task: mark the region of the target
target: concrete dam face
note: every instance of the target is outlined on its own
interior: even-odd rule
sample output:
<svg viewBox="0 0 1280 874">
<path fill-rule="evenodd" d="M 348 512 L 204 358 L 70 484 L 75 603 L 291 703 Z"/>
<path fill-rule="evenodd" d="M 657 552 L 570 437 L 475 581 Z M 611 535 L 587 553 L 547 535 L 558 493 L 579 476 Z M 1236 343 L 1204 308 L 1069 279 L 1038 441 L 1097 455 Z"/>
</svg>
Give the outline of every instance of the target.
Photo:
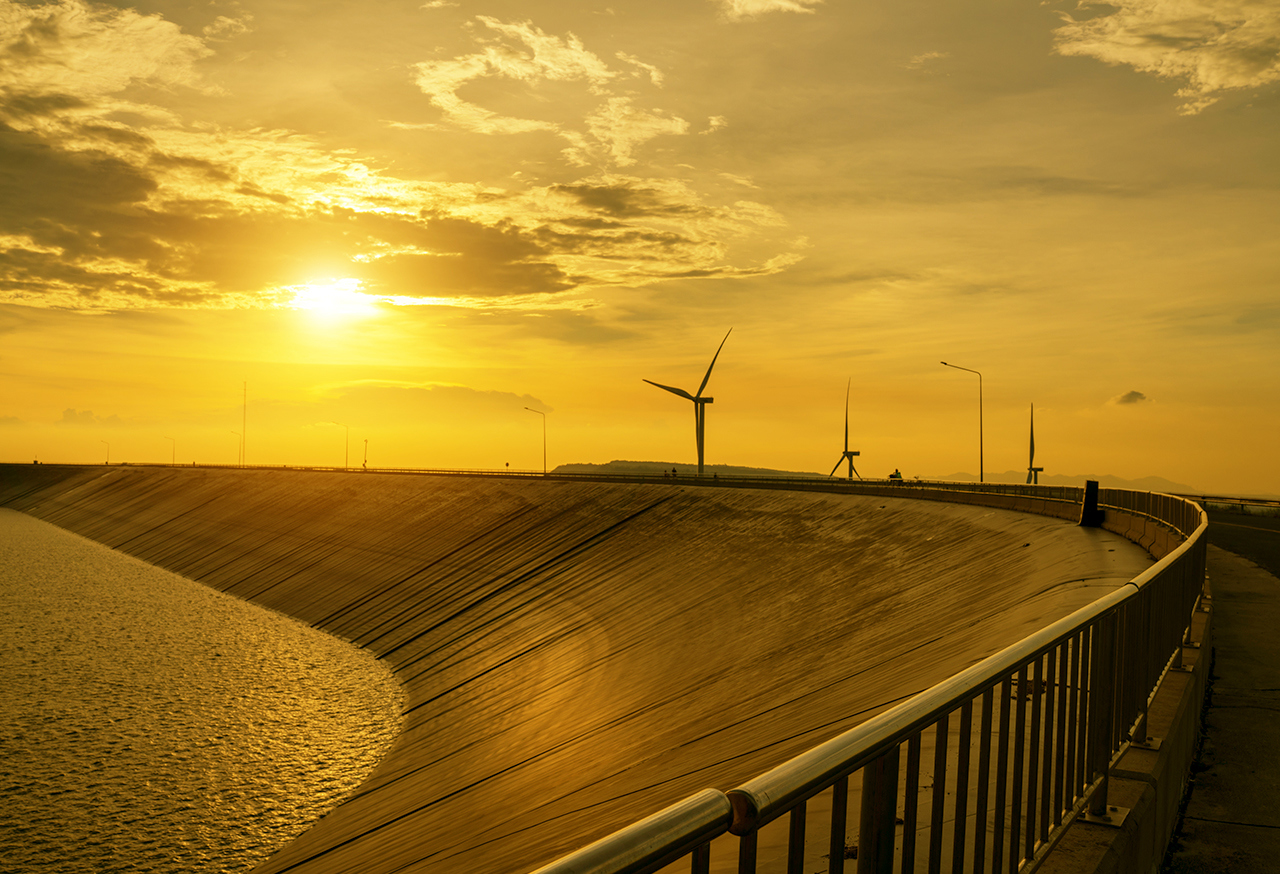
<svg viewBox="0 0 1280 874">
<path fill-rule="evenodd" d="M 260 470 L 2 466 L 0 502 L 184 576 L 285 613 L 370 650 L 390 666 L 407 693 L 401 736 L 366 784 L 257 872 L 520 872 L 532 869 L 705 787 L 728 788 L 820 743 L 1122 585 L 1152 563 L 1146 551 L 1114 534 L 1046 517 L 981 507 L 852 494 L 509 478 Z"/>
</svg>

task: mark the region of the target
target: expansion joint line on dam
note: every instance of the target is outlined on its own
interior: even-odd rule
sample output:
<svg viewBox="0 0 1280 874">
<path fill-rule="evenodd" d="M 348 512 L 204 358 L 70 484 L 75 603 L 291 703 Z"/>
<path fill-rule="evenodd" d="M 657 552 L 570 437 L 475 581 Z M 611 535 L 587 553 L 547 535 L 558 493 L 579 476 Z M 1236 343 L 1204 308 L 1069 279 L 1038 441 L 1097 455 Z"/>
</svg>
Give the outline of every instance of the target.
<svg viewBox="0 0 1280 874">
<path fill-rule="evenodd" d="M 612 524 L 515 577 L 479 599 L 474 600 L 459 608 L 432 625 L 381 654 L 380 658 L 386 658 L 405 646 L 435 631 L 493 598 L 506 593 L 522 583 L 557 566 L 599 544 L 623 527 L 676 497 L 672 495 L 658 500 Z"/>
<path fill-rule="evenodd" d="M 214 496 L 208 500 L 174 516 L 167 518 L 153 527 L 137 533 L 118 544 L 113 545 L 112 548 L 124 551 L 126 545 L 141 538 L 146 537 L 166 527 L 187 516 L 194 514 L 218 501 L 220 497 Z"/>
<path fill-rule="evenodd" d="M 538 509 L 534 504 L 505 517 L 454 549 L 432 561 L 419 570 L 406 576 L 401 584 L 407 583 L 434 567 L 456 556 L 460 556 L 472 547 L 490 540 L 494 534 L 512 526 L 516 521 Z M 366 633 L 378 632 L 371 637 L 362 637 L 356 641 L 359 645 L 372 648 L 373 644 L 412 621 L 417 611 L 423 609 L 423 601 L 414 605 L 401 609 L 395 616 L 381 621 Z M 579 503 L 564 509 L 541 521 L 541 525 L 546 525 L 555 520 L 565 517 L 583 504 Z M 394 587 L 388 587 L 382 590 L 382 595 L 391 592 Z"/>
<path fill-rule="evenodd" d="M 387 585 L 342 608 L 316 620 L 311 626 L 318 628 L 323 628 L 340 617 L 355 611 L 384 596 L 398 587 L 411 581 L 436 566 L 461 553 L 534 510 L 534 506 L 530 505 L 506 517 L 450 550 L 433 559 L 423 566 L 393 581 Z M 366 648 L 392 631 L 394 628 L 382 632 L 365 643 Z"/>
</svg>

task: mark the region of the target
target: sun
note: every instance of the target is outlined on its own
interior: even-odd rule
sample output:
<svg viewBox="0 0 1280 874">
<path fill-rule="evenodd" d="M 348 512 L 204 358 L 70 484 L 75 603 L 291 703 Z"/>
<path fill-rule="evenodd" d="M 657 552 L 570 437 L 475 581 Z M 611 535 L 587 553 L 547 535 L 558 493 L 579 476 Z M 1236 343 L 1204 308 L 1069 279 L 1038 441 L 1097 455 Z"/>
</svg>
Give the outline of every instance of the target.
<svg viewBox="0 0 1280 874">
<path fill-rule="evenodd" d="M 294 295 L 284 306 L 294 309 L 305 310 L 322 317 L 347 317 L 372 315 L 377 312 L 378 299 L 361 291 L 361 282 L 357 278 L 331 279 L 327 282 L 312 282 L 287 288 Z"/>
</svg>

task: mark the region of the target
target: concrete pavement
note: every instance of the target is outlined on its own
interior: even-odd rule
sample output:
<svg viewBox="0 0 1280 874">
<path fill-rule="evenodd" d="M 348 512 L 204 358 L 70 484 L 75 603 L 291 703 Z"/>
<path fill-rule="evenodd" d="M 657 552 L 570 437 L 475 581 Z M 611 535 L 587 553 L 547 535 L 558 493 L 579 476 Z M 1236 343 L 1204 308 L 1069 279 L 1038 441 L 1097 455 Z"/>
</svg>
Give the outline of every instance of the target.
<svg viewBox="0 0 1280 874">
<path fill-rule="evenodd" d="M 1280 537 L 1280 519 L 1213 512 L 1210 524 L 1209 576 L 1214 608 L 1214 668 L 1205 716 L 1202 749 L 1193 771 L 1182 820 L 1163 867 L 1165 874 L 1244 874 L 1248 872 L 1280 872 Z"/>
</svg>

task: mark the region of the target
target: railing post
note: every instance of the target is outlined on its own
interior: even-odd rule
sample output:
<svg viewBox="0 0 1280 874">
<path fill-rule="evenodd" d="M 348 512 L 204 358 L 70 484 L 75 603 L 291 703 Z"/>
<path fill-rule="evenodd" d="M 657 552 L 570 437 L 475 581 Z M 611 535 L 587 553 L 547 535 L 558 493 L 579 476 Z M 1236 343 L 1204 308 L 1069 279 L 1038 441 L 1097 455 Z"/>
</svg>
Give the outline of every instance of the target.
<svg viewBox="0 0 1280 874">
<path fill-rule="evenodd" d="M 807 806 L 806 802 L 801 802 L 791 811 L 789 833 L 787 874 L 803 874 L 803 864 L 806 833 L 806 814 Z"/>
<path fill-rule="evenodd" d="M 1117 615 L 1112 612 L 1101 618 L 1094 629 L 1089 694 L 1089 782 L 1101 778 L 1100 782 L 1090 799 L 1088 811 L 1090 815 L 1104 820 L 1107 815 L 1109 772 L 1112 745 L 1115 696 L 1115 672 L 1114 667 Z"/>
<path fill-rule="evenodd" d="M 691 855 L 691 874 L 709 874 L 710 868 L 710 842 L 699 845 Z"/>
<path fill-rule="evenodd" d="M 738 874 L 756 874 L 758 835 L 758 830 L 754 829 L 741 836 L 739 843 Z"/>
<path fill-rule="evenodd" d="M 845 844 L 847 829 L 848 776 L 836 781 L 832 789 L 832 805 L 828 868 L 830 874 L 843 874 L 846 848 Z"/>
<path fill-rule="evenodd" d="M 899 747 L 895 745 L 892 749 L 864 767 L 862 785 L 857 874 L 891 874 L 893 863 L 898 779 Z M 911 786 L 906 791 L 913 791 Z"/>
</svg>

